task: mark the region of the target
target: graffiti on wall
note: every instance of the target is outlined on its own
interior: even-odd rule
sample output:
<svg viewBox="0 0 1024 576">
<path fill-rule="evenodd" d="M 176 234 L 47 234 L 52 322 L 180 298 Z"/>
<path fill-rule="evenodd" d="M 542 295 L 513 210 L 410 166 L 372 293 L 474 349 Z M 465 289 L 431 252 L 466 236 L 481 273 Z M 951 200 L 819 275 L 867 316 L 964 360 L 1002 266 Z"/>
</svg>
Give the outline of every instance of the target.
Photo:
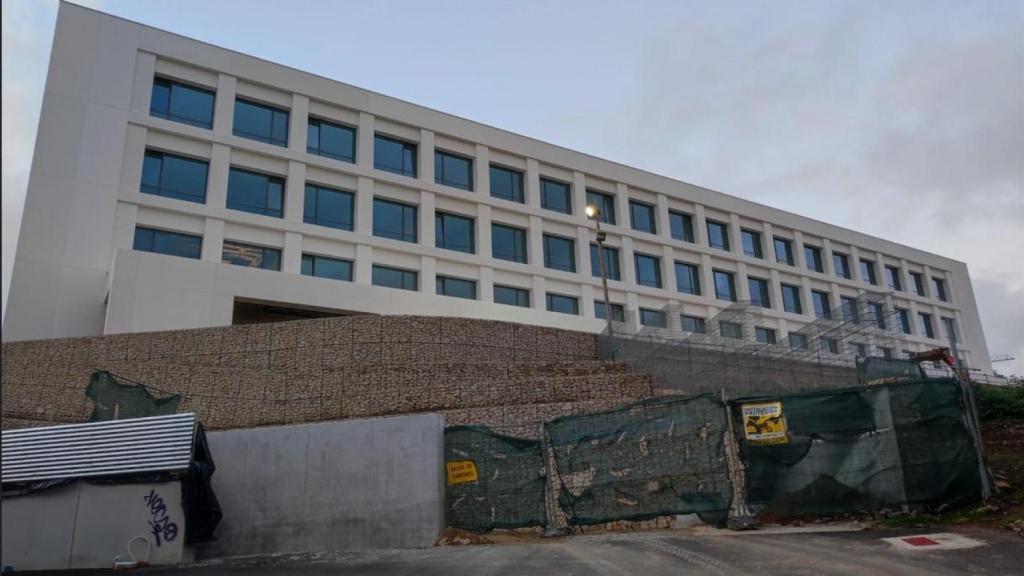
<svg viewBox="0 0 1024 576">
<path fill-rule="evenodd" d="M 170 518 L 167 514 L 166 506 L 162 497 L 157 494 L 153 489 L 149 494 L 143 497 L 149 507 L 151 518 L 148 522 L 149 524 L 151 533 L 154 537 L 157 546 L 161 546 L 163 542 L 171 542 L 178 536 L 178 527 L 176 523 L 172 522 Z"/>
</svg>

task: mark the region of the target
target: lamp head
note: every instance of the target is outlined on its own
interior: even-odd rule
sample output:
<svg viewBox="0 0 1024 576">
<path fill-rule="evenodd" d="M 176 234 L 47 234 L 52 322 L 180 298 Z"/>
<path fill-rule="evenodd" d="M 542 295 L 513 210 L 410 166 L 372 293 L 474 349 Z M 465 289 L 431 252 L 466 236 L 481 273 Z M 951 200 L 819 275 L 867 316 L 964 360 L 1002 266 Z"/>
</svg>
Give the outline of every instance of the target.
<svg viewBox="0 0 1024 576">
<path fill-rule="evenodd" d="M 585 212 L 588 218 L 593 218 L 599 215 L 600 212 L 597 206 L 593 204 L 587 204 L 585 208 Z"/>
</svg>

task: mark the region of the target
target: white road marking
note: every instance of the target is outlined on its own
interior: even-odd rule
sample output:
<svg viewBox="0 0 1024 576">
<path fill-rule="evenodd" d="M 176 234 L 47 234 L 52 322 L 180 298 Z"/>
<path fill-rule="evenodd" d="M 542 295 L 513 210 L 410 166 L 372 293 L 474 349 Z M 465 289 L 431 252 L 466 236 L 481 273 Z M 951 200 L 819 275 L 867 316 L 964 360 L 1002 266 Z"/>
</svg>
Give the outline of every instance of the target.
<svg viewBox="0 0 1024 576">
<path fill-rule="evenodd" d="M 952 533 L 935 533 L 929 534 L 910 535 L 899 537 L 883 538 L 882 540 L 894 546 L 897 550 L 914 551 L 949 550 L 974 548 L 986 545 L 983 541 Z"/>
</svg>

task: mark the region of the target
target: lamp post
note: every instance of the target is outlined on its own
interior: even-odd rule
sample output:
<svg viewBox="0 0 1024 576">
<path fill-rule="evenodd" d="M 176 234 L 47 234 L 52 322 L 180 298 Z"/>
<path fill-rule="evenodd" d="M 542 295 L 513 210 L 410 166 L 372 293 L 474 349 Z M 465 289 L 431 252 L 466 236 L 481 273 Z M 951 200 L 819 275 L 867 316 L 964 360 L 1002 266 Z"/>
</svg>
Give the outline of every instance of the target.
<svg viewBox="0 0 1024 576">
<path fill-rule="evenodd" d="M 600 225 L 601 213 L 599 208 L 594 204 L 588 204 L 585 209 L 587 217 L 594 220 L 596 225 L 596 239 L 598 246 L 598 251 L 599 269 L 602 282 L 607 329 L 610 346 L 612 360 L 615 360 L 615 351 L 613 331 L 612 308 L 609 295 L 604 243 L 606 236 Z"/>
</svg>

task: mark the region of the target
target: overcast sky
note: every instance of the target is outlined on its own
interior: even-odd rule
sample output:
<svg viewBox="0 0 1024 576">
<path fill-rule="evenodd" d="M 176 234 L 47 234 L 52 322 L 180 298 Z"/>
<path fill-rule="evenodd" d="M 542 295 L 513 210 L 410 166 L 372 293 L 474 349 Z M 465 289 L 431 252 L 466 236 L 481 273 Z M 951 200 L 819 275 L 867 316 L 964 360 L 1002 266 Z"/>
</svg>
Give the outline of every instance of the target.
<svg viewBox="0 0 1024 576">
<path fill-rule="evenodd" d="M 535 2 L 237 1 L 179 0 L 172 1 L 98 0 L 81 3 L 137 21 L 550 142 L 961 260 L 969 264 L 991 354 L 1014 354 L 1018 360 L 994 365 L 999 371 L 1024 374 L 1024 0 L 944 1 L 654 2 Z M 58 3 L 48 0 L 3 1 L 3 301 L 5 305 Z"/>
</svg>

